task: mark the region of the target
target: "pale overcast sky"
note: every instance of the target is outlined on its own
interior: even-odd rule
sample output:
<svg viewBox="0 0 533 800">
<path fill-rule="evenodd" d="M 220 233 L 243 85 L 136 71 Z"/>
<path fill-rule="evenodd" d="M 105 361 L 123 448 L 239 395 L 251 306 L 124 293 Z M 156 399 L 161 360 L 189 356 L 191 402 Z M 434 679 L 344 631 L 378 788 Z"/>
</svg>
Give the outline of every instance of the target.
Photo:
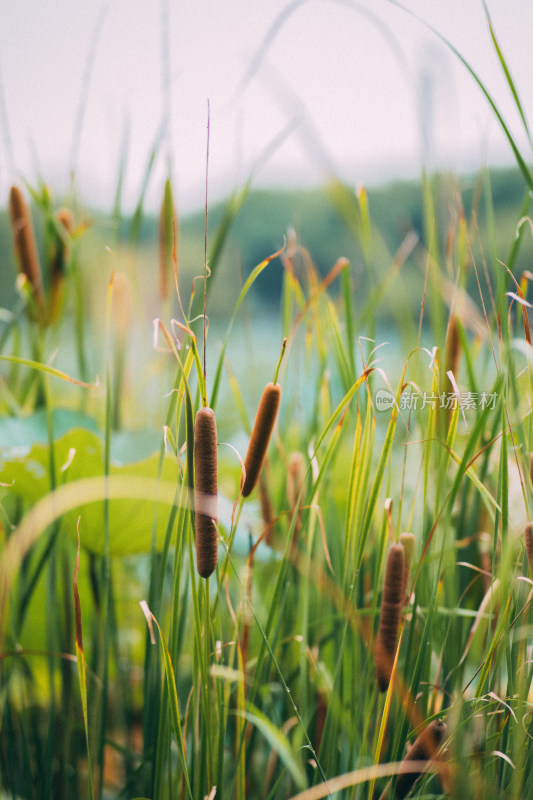
<svg viewBox="0 0 533 800">
<path fill-rule="evenodd" d="M 137 200 L 150 151 L 165 119 L 169 122 L 159 148 L 147 197 L 153 208 L 158 204 L 170 154 L 178 203 L 183 211 L 202 206 L 204 192 L 207 100 L 211 110 L 210 159 L 210 200 L 214 200 L 241 185 L 254 170 L 254 185 L 317 185 L 333 169 L 352 185 L 420 174 L 422 162 L 454 170 L 475 169 L 486 163 L 512 163 L 511 153 L 483 96 L 459 60 L 413 17 L 385 0 L 308 0 L 299 3 L 283 0 L 45 0 L 2 0 L 0 11 L 0 195 L 6 199 L 10 183 L 23 177 L 33 183 L 38 171 L 57 193 L 65 186 L 74 164 L 81 198 L 109 209 L 114 195 L 122 152 L 127 144 L 125 195 L 129 207 Z M 493 47 L 481 0 L 405 0 L 405 5 L 444 34 L 480 74 L 502 110 L 527 159 L 531 153 Z M 494 28 L 528 114 L 533 70 L 533 4 L 528 0 L 486 0 Z"/>
</svg>

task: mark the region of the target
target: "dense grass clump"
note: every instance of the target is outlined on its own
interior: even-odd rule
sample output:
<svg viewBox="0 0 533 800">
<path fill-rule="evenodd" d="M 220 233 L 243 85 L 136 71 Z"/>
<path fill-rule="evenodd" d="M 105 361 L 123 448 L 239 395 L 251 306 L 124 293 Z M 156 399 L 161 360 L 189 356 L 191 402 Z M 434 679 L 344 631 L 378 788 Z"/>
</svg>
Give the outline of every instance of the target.
<svg viewBox="0 0 533 800">
<path fill-rule="evenodd" d="M 335 788 L 345 797 L 403 797 L 428 790 L 462 798 L 495 789 L 502 798 L 528 790 L 532 753 L 528 717 L 532 674 L 526 633 L 530 615 L 530 393 L 527 328 L 504 284 L 498 289 L 486 272 L 486 292 L 493 300 L 480 325 L 475 297 L 442 293 L 444 277 L 432 273 L 420 287 L 420 323 L 410 344 L 408 319 L 389 355 L 376 330 L 373 343 L 358 335 L 366 315 L 353 291 L 351 265 L 343 258 L 321 279 L 308 253 L 293 239 L 290 253 L 275 253 L 284 265 L 284 296 L 279 318 L 266 318 L 273 340 L 266 365 L 232 367 L 232 329 L 250 289 L 274 258 L 265 256 L 244 283 L 224 337 L 205 325 L 214 380 L 206 382 L 193 327 L 179 299 L 181 321 L 156 319 L 157 350 L 141 359 L 130 338 L 145 309 L 129 290 L 127 315 L 123 299 L 135 279 L 113 268 L 99 290 L 106 310 L 103 335 L 98 337 L 99 316 L 76 321 L 82 261 L 72 227 L 64 226 L 72 241 L 62 249 L 62 301 L 42 326 L 28 293 L 19 313 L 4 324 L 4 379 L 1 459 L 3 548 L 0 573 L 2 631 L 3 733 L 0 741 L 2 784 L 19 797 L 34 797 L 43 778 L 54 796 L 204 797 L 214 793 L 229 797 L 324 797 Z M 247 410 L 254 407 L 253 370 L 262 383 L 275 360 L 281 333 L 283 351 L 251 427 Z M 65 367 L 48 363 L 49 348 L 74 323 L 77 330 Z M 102 348 L 90 357 L 103 365 L 104 387 L 87 373 L 86 336 Z M 47 194 L 34 214 L 61 221 Z M 475 226 L 469 263 L 457 262 L 457 286 L 465 269 L 476 268 Z M 142 406 L 142 369 L 150 378 L 150 403 Z M 438 331 L 428 305 L 451 320 Z M 430 264 L 421 243 L 411 256 Z M 218 441 L 217 423 L 231 434 L 227 442 Z M 241 447 L 251 429 L 247 456 Z"/>
</svg>

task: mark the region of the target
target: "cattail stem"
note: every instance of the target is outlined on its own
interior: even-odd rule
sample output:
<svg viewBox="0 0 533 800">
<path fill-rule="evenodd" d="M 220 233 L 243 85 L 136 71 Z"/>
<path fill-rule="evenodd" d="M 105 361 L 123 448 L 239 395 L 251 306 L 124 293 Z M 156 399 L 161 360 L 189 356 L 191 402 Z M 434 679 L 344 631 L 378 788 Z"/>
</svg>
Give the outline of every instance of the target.
<svg viewBox="0 0 533 800">
<path fill-rule="evenodd" d="M 389 685 L 396 651 L 399 625 L 404 598 L 404 565 L 405 561 L 404 548 L 399 544 L 392 544 L 389 550 L 386 563 L 382 602 L 379 625 L 374 654 L 377 683 L 380 691 L 385 692 Z"/>
<path fill-rule="evenodd" d="M 212 625 L 209 586 L 209 580 L 204 580 L 204 602 L 205 618 L 204 622 L 205 626 L 204 633 L 204 678 L 205 684 L 203 688 L 203 699 L 205 711 L 205 718 L 206 726 L 208 731 L 212 730 L 212 716 L 214 699 L 213 694 L 212 683 L 210 679 L 211 653 L 211 646 L 212 642 L 211 631 Z M 212 754 L 214 747 L 214 737 L 207 736 L 207 762 L 208 782 L 211 786 L 213 780 L 212 771 L 212 765 L 213 761 Z"/>
<path fill-rule="evenodd" d="M 218 534 L 217 527 L 218 515 L 217 506 L 218 480 L 217 437 L 216 422 L 214 412 L 209 407 L 202 407 L 196 414 L 194 433 L 195 517 L 197 570 L 200 576 L 206 578 L 215 570 L 218 559 Z"/>
<path fill-rule="evenodd" d="M 208 401 L 206 380 L 203 369 L 197 342 L 196 337 L 191 336 L 190 341 L 193 355 L 195 362 L 198 379 L 200 395 L 202 400 L 202 407 L 208 407 Z"/>
<path fill-rule="evenodd" d="M 287 337 L 284 337 L 280 354 L 277 364 L 274 376 L 273 383 L 275 384 L 277 383 L 278 375 L 281 365 L 282 360 L 285 352 L 288 340 Z"/>
<path fill-rule="evenodd" d="M 208 99 L 207 106 L 207 131 L 206 154 L 205 198 L 205 218 L 204 241 L 204 280 L 203 303 L 203 371 L 204 385 L 206 382 L 206 336 L 207 332 L 206 325 L 207 282 L 207 251 L 208 229 L 208 184 L 209 152 L 210 130 L 210 104 Z"/>
</svg>

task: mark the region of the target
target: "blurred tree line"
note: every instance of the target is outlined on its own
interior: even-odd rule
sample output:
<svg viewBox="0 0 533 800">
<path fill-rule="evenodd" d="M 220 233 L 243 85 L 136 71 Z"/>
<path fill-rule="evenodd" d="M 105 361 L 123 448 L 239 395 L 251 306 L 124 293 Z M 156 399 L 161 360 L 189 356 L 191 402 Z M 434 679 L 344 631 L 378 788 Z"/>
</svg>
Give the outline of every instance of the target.
<svg viewBox="0 0 533 800">
<path fill-rule="evenodd" d="M 211 314 L 222 314 L 234 304 L 236 286 L 241 285 L 254 266 L 282 246 L 290 229 L 294 230 L 298 241 L 308 252 L 318 271 L 324 276 L 341 255 L 351 261 L 356 279 L 365 280 L 365 255 L 357 234 L 357 189 L 338 184 L 332 189 L 251 191 L 232 219 L 214 279 L 218 288 L 212 292 Z M 467 176 L 435 175 L 431 177 L 432 215 L 428 230 L 427 193 L 425 200 L 422 181 L 400 181 L 367 189 L 372 235 L 373 269 L 386 272 L 406 235 L 412 230 L 427 247 L 427 236 L 434 236 L 440 250 L 446 249 L 451 224 L 462 205 L 467 222 L 474 210 L 478 219 L 481 240 L 486 242 L 489 236 L 485 221 L 487 217 L 487 186 L 490 186 L 490 199 L 495 224 L 489 235 L 498 244 L 498 258 L 504 261 L 515 236 L 517 222 L 524 208 L 524 182 L 517 169 L 491 169 L 487 174 Z M 204 213 L 201 211 L 179 218 L 179 258 L 181 275 L 189 280 L 203 271 Z M 15 268 L 12 237 L 6 208 L 0 211 L 0 306 L 10 308 L 15 300 Z M 88 234 L 93 237 L 92 253 L 105 244 L 127 247 L 131 242 L 132 218 L 122 218 L 114 232 L 111 218 L 100 211 L 86 213 L 90 222 Z M 267 308 L 279 305 L 282 280 L 282 266 L 277 259 L 261 276 L 254 288 L 253 301 Z M 158 215 L 144 214 L 135 237 L 135 248 L 144 254 L 139 263 L 157 262 L 158 232 Z M 227 202 L 220 202 L 209 208 L 209 242 L 215 240 L 227 212 Z M 521 249 L 517 267 L 530 269 L 533 248 L 528 240 Z M 33 215 L 38 240 L 42 229 L 38 214 Z M 411 264 L 412 280 L 418 281 L 420 273 Z"/>
</svg>

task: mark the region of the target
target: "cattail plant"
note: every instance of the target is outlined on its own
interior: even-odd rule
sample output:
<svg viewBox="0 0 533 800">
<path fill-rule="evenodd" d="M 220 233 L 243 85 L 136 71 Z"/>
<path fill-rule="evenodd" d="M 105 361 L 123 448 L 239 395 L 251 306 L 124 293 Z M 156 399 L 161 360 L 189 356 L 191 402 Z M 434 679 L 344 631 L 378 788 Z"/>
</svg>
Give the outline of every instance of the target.
<svg viewBox="0 0 533 800">
<path fill-rule="evenodd" d="M 159 242 L 159 295 L 161 300 L 166 300 L 168 296 L 168 277 L 172 270 L 172 266 L 177 256 L 178 223 L 175 211 L 171 182 L 168 178 L 165 183 L 163 198 L 160 209 L 158 234 Z"/>
<path fill-rule="evenodd" d="M 448 323 L 442 358 L 438 365 L 441 370 L 440 379 L 440 389 L 443 397 L 450 397 L 450 401 L 439 404 L 438 421 L 439 434 L 445 439 L 448 433 L 454 415 L 455 403 L 451 397 L 450 390 L 457 391 L 457 377 L 459 372 L 461 352 L 461 341 L 459 335 L 459 322 L 455 313 L 451 311 Z"/>
<path fill-rule="evenodd" d="M 41 268 L 35 239 L 33 226 L 30 212 L 20 188 L 14 185 L 10 191 L 9 201 L 10 215 L 16 253 L 20 272 L 25 275 L 32 289 L 35 302 L 41 313 L 44 308 L 44 299 Z"/>
<path fill-rule="evenodd" d="M 244 463 L 245 469 L 245 478 L 241 496 L 247 497 L 253 490 L 260 474 L 276 419 L 281 399 L 281 387 L 276 381 L 287 340 L 284 338 L 281 352 L 273 382 L 267 384 L 264 389 L 256 415 Z"/>
<path fill-rule="evenodd" d="M 207 370 L 206 361 L 207 316 L 206 312 L 208 268 L 207 263 L 208 192 L 209 137 L 210 125 L 209 106 L 208 102 L 206 177 L 205 213 L 204 262 L 203 319 L 203 371 L 199 375 L 203 406 L 197 411 L 194 428 L 194 470 L 195 522 L 197 571 L 201 577 L 208 578 L 216 568 L 218 557 L 218 466 L 216 421 L 214 412 L 207 404 L 206 379 Z M 170 181 L 166 182 L 164 204 L 171 213 L 173 209 Z"/>
<path fill-rule="evenodd" d="M 529 568 L 530 574 L 533 579 L 533 522 L 529 521 L 525 527 L 525 542 L 526 552 Z"/>
<path fill-rule="evenodd" d="M 452 311 L 450 315 L 446 337 L 445 347 L 444 370 L 445 376 L 450 370 L 456 378 L 460 367 L 461 348 L 461 343 L 459 334 L 458 321 L 456 314 Z"/>
<path fill-rule="evenodd" d="M 401 544 L 392 544 L 389 550 L 386 563 L 379 627 L 374 651 L 376 676 L 379 690 L 384 693 L 389 686 L 396 649 L 402 608 L 405 596 L 404 583 L 404 574 L 405 560 L 404 549 Z"/>
<path fill-rule="evenodd" d="M 217 433 L 215 415 L 212 409 L 208 407 L 201 407 L 196 414 L 194 430 L 195 520 L 197 569 L 200 576 L 206 578 L 210 576 L 216 567 L 218 559 L 218 534 L 217 530 L 218 508 L 217 494 L 218 486 Z"/>
<path fill-rule="evenodd" d="M 443 742 L 447 729 L 446 724 L 439 720 L 433 720 L 430 724 L 425 727 L 411 746 L 401 764 L 405 764 L 416 761 L 431 761 L 436 757 L 437 753 Z M 394 794 L 394 798 L 405 798 L 409 793 L 414 784 L 422 773 L 420 772 L 400 772 L 396 782 Z"/>
<path fill-rule="evenodd" d="M 392 779 L 388 784 L 380 796 L 379 800 L 388 800 L 406 798 L 416 781 L 423 773 L 419 771 L 402 771 L 402 767 L 407 768 L 414 762 L 428 762 L 435 758 L 446 734 L 446 724 L 439 720 L 434 720 L 426 726 L 408 750 L 401 764 L 394 791 L 391 798 Z"/>
</svg>

